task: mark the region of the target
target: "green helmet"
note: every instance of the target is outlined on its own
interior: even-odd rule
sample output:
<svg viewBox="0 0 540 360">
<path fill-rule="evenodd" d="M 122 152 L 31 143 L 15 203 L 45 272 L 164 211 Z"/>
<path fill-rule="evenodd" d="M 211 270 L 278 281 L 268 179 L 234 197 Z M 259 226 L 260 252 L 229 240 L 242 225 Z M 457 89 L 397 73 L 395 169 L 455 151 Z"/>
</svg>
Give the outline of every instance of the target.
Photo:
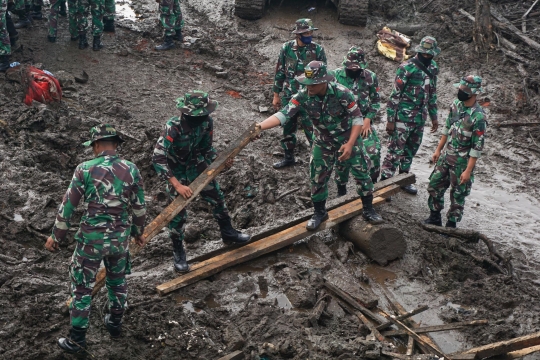
<svg viewBox="0 0 540 360">
<path fill-rule="evenodd" d="M 96 126 L 95 126 L 90 129 L 90 133 L 91 139 L 87 141 L 82 144 L 84 146 L 90 146 L 96 141 L 103 139 L 110 138 L 116 138 L 119 143 L 125 142 L 117 132 L 115 128 L 108 124 L 101 124 Z"/>
<path fill-rule="evenodd" d="M 304 85 L 312 85 L 319 84 L 334 80 L 334 77 L 327 74 L 327 67 L 325 63 L 321 61 L 312 61 L 304 68 L 304 74 L 295 78 L 300 83 Z"/>
<path fill-rule="evenodd" d="M 433 56 L 437 56 L 441 51 L 439 47 L 435 38 L 430 36 L 427 36 L 422 39 L 420 43 L 414 50 L 418 53 L 422 53 L 429 54 Z"/>
<path fill-rule="evenodd" d="M 318 30 L 318 28 L 314 28 L 313 26 L 313 22 L 311 19 L 303 18 L 302 19 L 298 19 L 295 23 L 295 28 L 292 32 L 292 33 L 297 34 L 299 34 L 311 31 Z"/>
<path fill-rule="evenodd" d="M 470 95 L 478 94 L 483 92 L 483 88 L 481 86 L 482 78 L 479 76 L 473 75 L 469 75 L 462 78 L 459 83 L 458 83 L 453 84 L 453 86 L 459 88 L 457 89 L 461 90 Z"/>
<path fill-rule="evenodd" d="M 186 93 L 183 97 L 176 99 L 177 107 L 182 113 L 191 116 L 204 116 L 208 115 L 214 111 L 218 107 L 218 102 L 214 100 L 210 100 L 208 93 L 200 90 L 196 90 Z"/>
<path fill-rule="evenodd" d="M 363 69 L 367 68 L 367 63 L 365 60 L 365 53 L 362 49 L 355 46 L 352 46 L 349 50 L 342 64 L 344 65 L 346 69 L 352 70 L 356 70 Z"/>
</svg>

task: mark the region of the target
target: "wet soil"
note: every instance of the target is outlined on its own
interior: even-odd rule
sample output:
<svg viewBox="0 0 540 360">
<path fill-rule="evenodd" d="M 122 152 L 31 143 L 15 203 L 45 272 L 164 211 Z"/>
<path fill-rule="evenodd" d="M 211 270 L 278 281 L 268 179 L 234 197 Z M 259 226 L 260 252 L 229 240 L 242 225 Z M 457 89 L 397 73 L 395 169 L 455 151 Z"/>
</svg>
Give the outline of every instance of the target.
<svg viewBox="0 0 540 360">
<path fill-rule="evenodd" d="M 405 257 L 381 269 L 330 230 L 313 236 L 290 247 L 243 264 L 161 298 L 155 293 L 155 286 L 175 277 L 171 264 L 171 246 L 165 229 L 136 257 L 129 281 L 129 307 L 124 318 L 125 337 L 112 342 L 101 322 L 107 301 L 104 289 L 93 300 L 88 350 L 95 359 L 140 359 L 153 358 L 214 359 L 240 348 L 249 359 L 351 359 L 374 358 L 383 345 L 371 340 L 368 330 L 334 301 L 330 301 L 316 327 L 309 320 L 313 308 L 323 295 L 322 278 L 332 279 L 351 294 L 365 288 L 380 296 L 382 308 L 389 309 L 380 288 L 385 284 L 408 310 L 427 303 L 431 309 L 414 319 L 424 325 L 488 318 L 489 326 L 432 335 L 446 353 L 540 330 L 538 276 L 540 268 L 538 166 L 540 134 L 538 128 L 495 128 L 497 121 L 529 121 L 537 116 L 534 106 L 522 106 L 523 89 L 517 70 L 496 52 L 478 58 L 470 38 L 455 39 L 437 16 L 448 12 L 466 34 L 472 26 L 454 14 L 457 8 L 474 6 L 466 2 L 435 1 L 436 11 L 416 14 L 404 4 L 386 0 L 371 4 L 372 15 L 365 29 L 338 24 L 336 10 L 320 1 L 273 2 L 261 21 L 244 21 L 232 16 L 233 0 L 188 0 L 181 3 L 186 21 L 185 43 L 170 52 L 158 53 L 152 48 L 162 40 L 154 2 L 140 0 L 120 3 L 117 33 L 104 35 L 105 48 L 100 52 L 81 51 L 69 39 L 66 19 L 61 19 L 57 44 L 46 43 L 46 22 L 37 22 L 33 28 L 20 31 L 22 47 L 13 54 L 14 61 L 37 64 L 64 79 L 65 99 L 59 106 L 23 105 L 21 85 L 0 78 L 0 359 L 67 359 L 54 342 L 69 329 L 69 319 L 63 305 L 68 293 L 67 265 L 74 247 L 73 236 L 82 208 L 76 213 L 73 230 L 59 253 L 51 254 L 42 248 L 76 164 L 92 157 L 81 145 L 90 127 L 103 121 L 113 124 L 129 138 L 120 151 L 124 157 L 135 162 L 143 174 L 150 220 L 166 206 L 164 187 L 151 166 L 151 152 L 166 119 L 177 114 L 174 100 L 192 88 L 208 90 L 221 104 L 215 115 L 215 146 L 221 151 L 251 123 L 269 116 L 259 108 L 271 108 L 271 86 L 275 59 L 282 43 L 291 38 L 288 30 L 295 19 L 309 15 L 320 29 L 316 40 L 325 46 L 331 68 L 338 67 L 351 44 L 363 46 L 368 53 L 369 67 L 379 75 L 383 104 L 389 94 L 397 63 L 378 56 L 375 50 L 375 34 L 383 24 L 400 22 L 425 25 L 413 38 L 414 45 L 426 34 L 435 35 L 441 45 L 439 88 L 440 119 L 444 119 L 456 91 L 451 85 L 466 73 L 481 74 L 487 85 L 489 125 L 484 156 L 479 160 L 473 191 L 467 202 L 461 227 L 479 230 L 492 239 L 501 252 L 512 259 L 517 278 L 510 278 L 456 250 L 457 240 L 425 232 L 417 224 L 428 215 L 426 186 L 431 169 L 429 159 L 439 137 L 428 130 L 413 166 L 420 192 L 416 197 L 400 194 L 379 209 L 386 220 L 402 230 L 409 246 Z M 273 170 L 282 130 L 275 128 L 240 153 L 233 168 L 218 177 L 236 226 L 252 233 L 310 207 L 308 175 L 309 148 L 306 139 L 299 133 L 298 164 L 294 169 Z M 194 258 L 223 246 L 209 207 L 199 199 L 190 206 L 186 236 L 188 256 Z M 88 84 L 69 83 L 70 75 L 79 75 L 84 70 L 91 76 Z M 483 244 L 461 244 L 479 256 L 489 256 Z M 386 143 L 384 105 L 377 128 Z M 298 186 L 301 190 L 276 201 L 281 193 Z M 228 71 L 227 79 L 217 78 L 216 70 Z M 402 343 L 396 340 L 389 348 L 403 350 Z M 335 197 L 335 185 L 330 183 L 330 197 Z M 351 180 L 348 191 L 355 191 Z"/>
</svg>

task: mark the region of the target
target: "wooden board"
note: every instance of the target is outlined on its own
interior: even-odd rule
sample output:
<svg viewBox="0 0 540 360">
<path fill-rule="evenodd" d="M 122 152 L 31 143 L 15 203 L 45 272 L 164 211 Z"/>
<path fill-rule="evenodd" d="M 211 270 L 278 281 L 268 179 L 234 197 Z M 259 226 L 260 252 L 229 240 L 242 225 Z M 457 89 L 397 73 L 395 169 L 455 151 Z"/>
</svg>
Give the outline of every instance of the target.
<svg viewBox="0 0 540 360">
<path fill-rule="evenodd" d="M 409 318 L 415 315 L 425 311 L 429 309 L 429 306 L 425 305 L 424 305 L 406 313 L 398 316 L 396 319 L 400 320 L 404 320 Z M 382 324 L 377 327 L 378 330 L 381 331 L 393 325 L 392 322 L 389 321 Z"/>
<path fill-rule="evenodd" d="M 162 296 L 180 288 L 194 283 L 202 279 L 206 278 L 232 266 L 245 262 L 292 244 L 297 241 L 311 235 L 324 230 L 329 229 L 337 224 L 361 213 L 362 209 L 362 204 L 361 200 L 357 200 L 336 209 L 329 211 L 329 219 L 323 223 L 316 231 L 310 231 L 306 229 L 306 223 L 301 223 L 256 242 L 250 243 L 244 246 L 231 251 L 208 260 L 205 265 L 177 278 L 156 287 L 157 292 Z M 377 192 L 381 194 L 388 195 L 394 194 L 400 191 L 400 186 L 393 185 Z M 373 201 L 373 205 L 384 203 L 385 199 L 377 194 L 373 195 L 377 196 Z"/>
<path fill-rule="evenodd" d="M 512 352 L 517 351 L 535 346 L 540 345 L 540 332 L 539 332 L 509 340 L 494 343 L 478 347 L 473 348 L 460 353 L 458 354 L 475 354 L 475 358 L 480 359 L 504 354 Z"/>
<path fill-rule="evenodd" d="M 490 358 L 490 360 L 505 360 L 518 359 L 530 354 L 537 352 L 540 352 L 540 345 L 536 345 L 538 346 L 534 346 L 520 350 L 515 351 L 502 355 L 500 355 Z"/>
<path fill-rule="evenodd" d="M 236 351 L 232 353 L 222 357 L 216 360 L 240 360 L 245 358 L 245 357 L 242 351 Z"/>
<path fill-rule="evenodd" d="M 420 327 L 414 328 L 414 330 L 417 334 L 433 332 L 438 332 L 459 329 L 468 326 L 487 325 L 489 320 L 474 320 L 476 321 L 457 322 L 448 324 L 432 326 Z M 394 336 L 407 335 L 408 333 L 402 330 L 392 330 L 381 333 L 385 336 Z"/>
</svg>

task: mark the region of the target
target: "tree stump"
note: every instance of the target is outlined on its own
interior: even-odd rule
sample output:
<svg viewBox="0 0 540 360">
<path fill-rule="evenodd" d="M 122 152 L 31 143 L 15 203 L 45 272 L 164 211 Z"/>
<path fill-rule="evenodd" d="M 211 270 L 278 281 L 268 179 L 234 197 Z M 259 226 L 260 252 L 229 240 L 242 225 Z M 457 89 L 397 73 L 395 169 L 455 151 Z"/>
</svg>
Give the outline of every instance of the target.
<svg viewBox="0 0 540 360">
<path fill-rule="evenodd" d="M 476 11 L 475 22 L 473 32 L 473 39 L 475 43 L 477 53 L 478 52 L 485 52 L 491 48 L 493 41 L 493 30 L 491 20 L 491 16 L 490 5 L 488 0 L 476 0 Z"/>
<path fill-rule="evenodd" d="M 346 239 L 354 243 L 362 252 L 382 266 L 386 265 L 390 261 L 402 257 L 405 253 L 407 245 L 402 233 L 399 229 L 387 224 L 373 225 L 363 220 L 362 216 L 358 216 L 340 224 L 339 229 L 340 234 Z"/>
</svg>

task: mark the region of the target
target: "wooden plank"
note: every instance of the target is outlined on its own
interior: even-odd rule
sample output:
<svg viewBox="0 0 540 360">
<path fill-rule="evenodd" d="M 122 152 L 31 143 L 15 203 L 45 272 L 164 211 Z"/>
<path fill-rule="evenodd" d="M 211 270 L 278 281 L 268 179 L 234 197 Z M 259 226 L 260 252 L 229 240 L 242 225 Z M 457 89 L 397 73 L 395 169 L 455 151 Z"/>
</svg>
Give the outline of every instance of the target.
<svg viewBox="0 0 540 360">
<path fill-rule="evenodd" d="M 429 306 L 425 305 L 417 308 L 411 311 L 405 313 L 397 317 L 398 320 L 404 320 L 409 318 L 415 315 L 425 311 L 429 309 Z M 382 324 L 377 327 L 378 330 L 381 331 L 393 325 L 392 322 L 389 321 Z"/>
<path fill-rule="evenodd" d="M 240 360 L 245 358 L 245 357 L 242 351 L 239 350 L 227 355 L 222 357 L 216 360 Z"/>
<path fill-rule="evenodd" d="M 490 358 L 490 360 L 505 360 L 518 359 L 530 354 L 537 352 L 540 352 L 540 345 L 536 345 L 538 346 L 534 346 L 520 350 L 515 351 L 502 355 L 500 355 Z"/>
<path fill-rule="evenodd" d="M 473 348 L 459 353 L 460 354 L 475 354 L 476 359 L 486 358 L 499 355 L 521 350 L 535 346 L 540 345 L 540 332 L 535 333 L 505 341 L 502 341 L 482 346 Z"/>
<path fill-rule="evenodd" d="M 371 332 L 376 339 L 381 342 L 386 342 L 388 341 L 376 328 L 367 318 L 362 312 L 354 309 L 354 305 L 347 302 L 342 299 L 337 298 L 338 303 L 350 313 L 355 315 Z"/>
<path fill-rule="evenodd" d="M 468 326 L 488 325 L 488 320 L 473 320 L 475 321 L 457 322 L 448 324 L 440 325 L 433 326 L 419 327 L 414 328 L 414 331 L 419 334 L 424 333 L 445 331 L 459 329 Z M 407 335 L 408 333 L 402 330 L 392 330 L 390 331 L 383 332 L 383 336 L 394 336 Z"/>
<path fill-rule="evenodd" d="M 413 355 L 414 351 L 414 346 L 415 342 L 413 337 L 411 336 L 408 337 L 408 342 L 407 346 L 406 355 L 411 356 L 409 355 Z"/>
<path fill-rule="evenodd" d="M 343 299 L 347 304 L 360 311 L 367 316 L 377 323 L 381 324 L 381 320 L 372 312 L 368 308 L 368 307 L 372 308 L 378 305 L 378 301 L 371 303 L 366 303 L 360 299 L 356 299 L 346 292 L 331 283 L 326 279 L 324 279 L 324 286 L 333 293 Z"/>
<path fill-rule="evenodd" d="M 206 265 L 158 286 L 156 289 L 161 296 L 215 274 L 227 268 L 250 260 L 292 244 L 299 240 L 323 230 L 331 228 L 337 224 L 361 213 L 362 209 L 362 204 L 361 200 L 356 200 L 346 205 L 333 210 L 329 211 L 329 219 L 321 224 L 321 225 L 316 231 L 308 231 L 305 227 L 307 223 L 302 223 L 277 233 L 268 237 L 263 240 L 251 243 L 221 255 L 209 260 Z M 394 194 L 400 191 L 400 186 L 393 185 L 380 191 L 386 195 Z M 373 200 L 373 205 L 384 203 L 385 199 L 379 196 Z"/>
</svg>

